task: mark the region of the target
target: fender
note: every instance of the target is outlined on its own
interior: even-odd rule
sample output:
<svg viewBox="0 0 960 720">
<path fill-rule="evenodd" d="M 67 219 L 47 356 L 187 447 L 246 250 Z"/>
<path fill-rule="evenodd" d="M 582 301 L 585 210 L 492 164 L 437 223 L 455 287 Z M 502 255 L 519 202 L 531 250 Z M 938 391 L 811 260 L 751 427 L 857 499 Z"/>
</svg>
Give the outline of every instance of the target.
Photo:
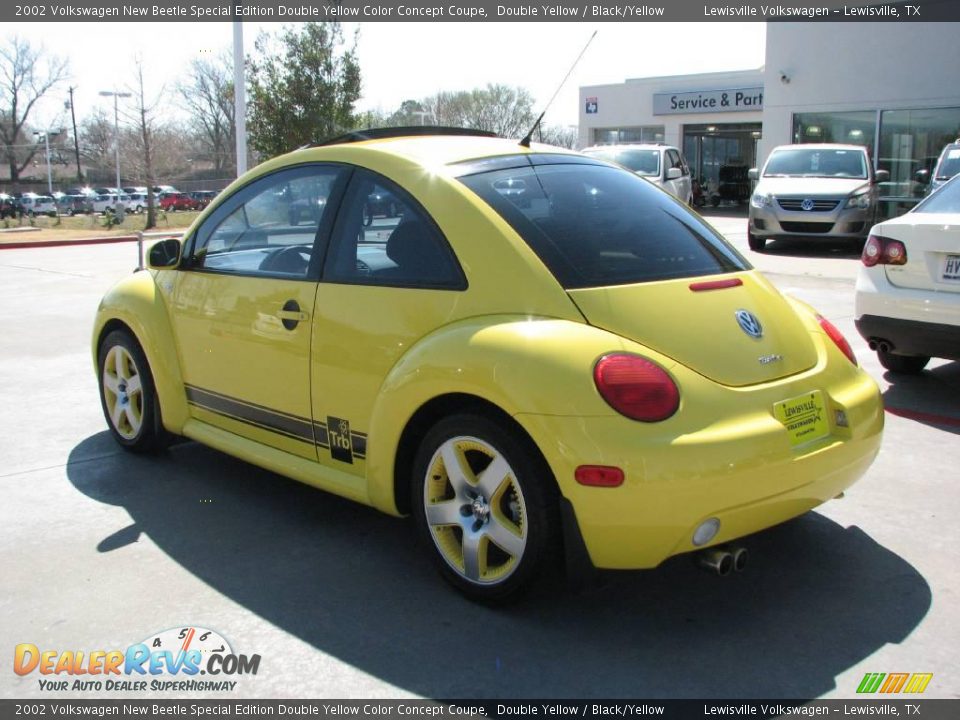
<svg viewBox="0 0 960 720">
<path fill-rule="evenodd" d="M 146 355 L 157 392 L 164 428 L 179 435 L 189 416 L 175 340 L 170 323 L 167 304 L 156 283 L 157 271 L 149 270 L 136 272 L 117 283 L 102 299 L 95 317 L 92 340 L 92 349 L 95 373 L 100 373 L 97 365 L 98 347 L 107 324 L 115 320 L 124 323 L 133 333 Z"/>
<path fill-rule="evenodd" d="M 593 380 L 592 369 L 597 358 L 606 353 L 624 349 L 624 339 L 598 328 L 568 320 L 521 316 L 483 316 L 446 326 L 421 339 L 396 364 L 382 385 L 372 415 L 367 463 L 370 502 L 376 508 L 391 514 L 398 514 L 393 491 L 395 456 L 404 428 L 419 408 L 436 397 L 453 393 L 462 393 L 484 398 L 514 417 L 522 413 L 579 416 L 608 416 L 616 414 L 597 393 Z"/>
</svg>

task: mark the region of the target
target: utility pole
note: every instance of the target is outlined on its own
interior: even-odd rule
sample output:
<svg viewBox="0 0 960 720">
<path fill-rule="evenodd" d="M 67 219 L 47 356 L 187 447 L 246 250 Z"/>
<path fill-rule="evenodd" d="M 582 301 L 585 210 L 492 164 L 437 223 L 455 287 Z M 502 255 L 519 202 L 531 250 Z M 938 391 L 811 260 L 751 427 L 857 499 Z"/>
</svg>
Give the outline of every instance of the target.
<svg viewBox="0 0 960 720">
<path fill-rule="evenodd" d="M 68 90 L 70 97 L 69 103 L 71 114 L 73 130 L 77 176 L 77 181 L 82 183 L 83 179 L 80 161 L 79 146 L 73 98 L 73 94 L 76 87 L 71 85 Z"/>
<path fill-rule="evenodd" d="M 238 18 L 237 10 L 242 5 L 239 0 L 234 5 L 233 38 L 234 66 L 234 89 L 235 103 L 234 114 L 236 141 L 236 168 L 238 177 L 247 171 L 246 101 L 245 94 L 245 78 L 243 32 L 242 23 Z"/>
</svg>

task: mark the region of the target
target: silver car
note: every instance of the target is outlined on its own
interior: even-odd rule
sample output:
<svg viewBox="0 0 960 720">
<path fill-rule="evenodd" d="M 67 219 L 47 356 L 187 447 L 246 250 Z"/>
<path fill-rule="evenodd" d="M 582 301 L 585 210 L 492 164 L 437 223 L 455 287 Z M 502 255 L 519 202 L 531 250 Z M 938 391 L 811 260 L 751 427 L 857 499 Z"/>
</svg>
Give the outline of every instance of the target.
<svg viewBox="0 0 960 720">
<path fill-rule="evenodd" d="M 960 173 L 960 141 L 945 146 L 934 168 L 928 189 L 928 193 L 931 193 L 943 185 L 955 175 Z"/>
<path fill-rule="evenodd" d="M 583 149 L 584 154 L 621 165 L 666 191 L 684 203 L 692 204 L 692 176 L 688 165 L 679 148 L 657 143 L 655 144 L 632 144 L 596 146 Z"/>
<path fill-rule="evenodd" d="M 861 247 L 876 218 L 878 191 L 877 184 L 889 178 L 889 172 L 882 170 L 874 171 L 866 147 L 854 145 L 824 144 L 780 145 L 770 153 L 761 173 L 752 168 L 749 173 L 750 179 L 759 181 L 751 197 L 748 228 L 748 246 L 755 251 L 762 251 L 769 239 L 796 237 L 803 238 L 846 239 Z"/>
</svg>

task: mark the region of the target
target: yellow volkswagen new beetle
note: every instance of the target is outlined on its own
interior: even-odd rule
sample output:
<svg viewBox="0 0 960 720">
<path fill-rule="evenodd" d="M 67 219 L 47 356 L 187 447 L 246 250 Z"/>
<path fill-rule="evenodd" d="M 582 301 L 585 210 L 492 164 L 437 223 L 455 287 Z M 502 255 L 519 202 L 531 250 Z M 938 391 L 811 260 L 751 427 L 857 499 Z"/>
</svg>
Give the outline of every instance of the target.
<svg viewBox="0 0 960 720">
<path fill-rule="evenodd" d="M 484 601 L 505 598 L 532 583 L 540 571 L 568 557 L 587 558 L 595 568 L 652 568 L 673 555 L 703 550 L 721 573 L 740 563 L 734 540 L 802 514 L 841 493 L 864 473 L 877 453 L 884 421 L 879 393 L 836 328 L 808 307 L 779 293 L 703 220 L 662 191 L 620 167 L 554 147 L 523 144 L 474 132 L 436 128 L 360 132 L 270 160 L 240 178 L 209 205 L 180 241 L 165 240 L 150 248 L 148 268 L 121 281 L 100 303 L 92 338 L 104 413 L 116 441 L 133 452 L 157 448 L 170 435 L 182 435 L 270 470 L 398 516 L 412 513 L 442 574 L 465 594 Z"/>
</svg>

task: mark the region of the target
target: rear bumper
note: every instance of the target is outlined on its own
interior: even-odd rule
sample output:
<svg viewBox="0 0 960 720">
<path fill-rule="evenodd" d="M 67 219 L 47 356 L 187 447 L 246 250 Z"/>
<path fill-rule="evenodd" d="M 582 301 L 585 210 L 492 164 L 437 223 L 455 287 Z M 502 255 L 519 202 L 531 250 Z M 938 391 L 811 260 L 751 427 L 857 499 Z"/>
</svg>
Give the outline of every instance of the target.
<svg viewBox="0 0 960 720">
<path fill-rule="evenodd" d="M 886 343 L 894 353 L 905 355 L 918 355 L 956 360 L 960 360 L 960 326 L 949 325 L 868 315 L 864 315 L 855 320 L 856 329 L 864 339 L 872 343 Z"/>
<path fill-rule="evenodd" d="M 745 403 L 761 409 L 736 415 L 737 401 L 731 398 L 728 415 L 719 414 L 713 423 L 686 423 L 679 417 L 651 426 L 618 417 L 580 418 L 529 415 L 518 417 L 546 455 L 565 498 L 569 501 L 590 560 L 598 568 L 635 569 L 655 567 L 670 556 L 700 549 L 691 542 L 695 529 L 708 518 L 720 519 L 720 531 L 707 546 L 730 541 L 796 517 L 840 494 L 866 471 L 878 452 L 883 428 L 882 404 L 876 384 L 862 371 L 852 371 L 843 383 L 825 387 L 810 376 L 764 387 L 750 403 L 742 390 L 723 389 L 739 397 L 741 408 Z M 797 449 L 790 446 L 785 428 L 772 415 L 773 398 L 784 399 L 815 386 L 823 390 L 831 435 Z M 623 469 L 627 480 L 618 488 L 585 487 L 574 482 L 574 469 L 581 464 L 614 465 Z M 836 422 L 838 409 L 846 416 L 848 427 L 839 427 Z"/>
<path fill-rule="evenodd" d="M 861 268 L 857 280 L 855 302 L 855 325 L 860 335 L 867 341 L 886 341 L 896 354 L 919 355 L 960 360 L 960 293 L 899 287 L 891 284 L 881 265 L 871 268 Z"/>
</svg>

